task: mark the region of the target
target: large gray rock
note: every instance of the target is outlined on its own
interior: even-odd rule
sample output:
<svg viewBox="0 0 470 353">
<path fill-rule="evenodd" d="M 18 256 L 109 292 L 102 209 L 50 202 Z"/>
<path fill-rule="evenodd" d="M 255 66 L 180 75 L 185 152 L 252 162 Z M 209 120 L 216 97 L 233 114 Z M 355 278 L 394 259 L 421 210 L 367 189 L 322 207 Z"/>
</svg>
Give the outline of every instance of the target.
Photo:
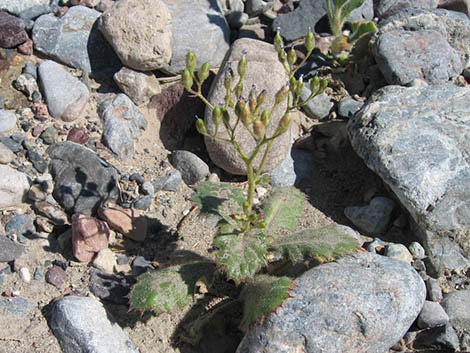
<svg viewBox="0 0 470 353">
<path fill-rule="evenodd" d="M 105 71 L 118 65 L 118 61 L 115 55 L 97 28 L 96 22 L 102 13 L 84 6 L 75 6 L 70 8 L 63 17 L 58 18 L 48 14 L 40 17 L 36 20 L 33 29 L 33 41 L 36 49 L 46 55 L 69 66 L 88 72 Z"/>
<path fill-rule="evenodd" d="M 99 22 L 99 28 L 107 40 L 109 42 L 124 65 L 140 71 L 149 71 L 161 68 L 170 61 L 171 55 L 172 32 L 170 27 L 171 17 L 169 10 L 162 0 L 121 0 L 110 9 L 104 13 Z M 188 31 L 187 27 L 184 31 Z"/>
<path fill-rule="evenodd" d="M 128 335 L 115 321 L 111 322 L 108 314 L 101 303 L 96 299 L 85 297 L 69 296 L 56 301 L 53 305 L 50 315 L 49 324 L 54 334 L 57 338 L 64 353 L 113 353 L 117 352 L 122 353 L 138 353 L 139 351 Z"/>
<path fill-rule="evenodd" d="M 262 109 L 266 109 L 274 105 L 274 97 L 277 91 L 287 82 L 288 78 L 282 65 L 279 61 L 273 46 L 264 42 L 252 39 L 244 38 L 234 42 L 219 72 L 212 85 L 209 100 L 214 106 L 224 101 L 225 94 L 224 80 L 225 72 L 229 66 L 236 68 L 245 50 L 248 63 L 246 76 L 244 82 L 244 90 L 242 96 L 248 97 L 252 85 L 256 85 L 259 91 L 266 89 L 267 97 Z M 228 142 L 206 138 L 205 141 L 211 160 L 221 168 L 232 174 L 242 175 L 246 174 L 246 166 L 235 150 Z M 275 148 L 271 149 L 264 167 L 264 171 L 271 171 L 284 160 L 291 146 L 291 137 L 289 131 L 276 139 Z M 254 150 L 256 143 L 247 130 L 240 124 L 235 133 L 236 139 L 246 154 L 250 154 Z M 278 105 L 271 114 L 271 122 L 267 130 L 267 135 L 271 136 L 276 129 L 286 107 L 285 102 Z M 206 108 L 205 119 L 209 132 L 213 132 L 215 128 L 211 117 L 211 112 Z M 229 138 L 224 128 L 219 128 L 218 137 Z M 263 153 L 259 153 L 254 162 L 255 167 L 259 164 Z M 230 109 L 231 119 L 231 125 L 235 124 L 236 116 Z M 238 82 L 238 74 L 234 72 L 234 82 Z"/>
<path fill-rule="evenodd" d="M 0 133 L 8 132 L 9 131 L 15 128 L 17 120 L 16 115 L 14 111 L 9 111 L 1 109 L 0 110 Z"/>
<path fill-rule="evenodd" d="M 274 21 L 272 26 L 273 30 L 279 29 L 282 36 L 287 40 L 296 40 L 306 35 L 309 30 L 315 30 L 321 19 L 326 18 L 327 12 L 326 0 L 302 0 L 297 9 L 292 12 L 278 16 Z M 363 20 L 370 20 L 374 17 L 373 0 L 366 0 L 362 6 L 355 10 L 353 12 L 348 19 L 351 22 Z M 327 28 L 321 28 L 324 30 L 328 30 L 328 26 Z"/>
<path fill-rule="evenodd" d="M 470 107 L 468 103 L 470 96 L 470 89 L 447 85 L 407 88 L 396 86 L 389 86 L 376 92 L 368 103 L 350 122 L 348 127 L 353 148 L 364 160 L 366 164 L 382 178 L 412 215 L 418 226 L 417 235 L 421 237 L 429 258 L 437 269 L 465 267 L 468 262 L 463 256 L 470 257 L 470 162 L 467 157 L 470 152 Z"/>
<path fill-rule="evenodd" d="M 6 165 L 0 165 L 0 209 L 9 207 L 16 206 L 22 203 L 25 198 L 26 194 L 29 189 L 29 182 L 27 176 L 23 173 L 16 170 Z"/>
<path fill-rule="evenodd" d="M 51 2 L 51 0 L 0 0 L 0 9 L 5 10 L 13 14 L 18 15 L 24 11 L 36 6 L 40 6 L 49 5 Z"/>
<path fill-rule="evenodd" d="M 413 268 L 405 263 L 370 253 L 363 253 L 341 259 L 335 263 L 322 265 L 307 272 L 298 279 L 289 299 L 260 325 L 249 331 L 239 346 L 237 353 L 289 353 L 296 352 L 315 353 L 319 352 L 328 353 L 342 352 L 347 353 L 383 353 L 396 343 L 407 331 L 420 312 L 425 300 L 425 287 L 421 278 Z"/>
<path fill-rule="evenodd" d="M 118 94 L 117 96 L 106 99 L 100 104 L 99 110 L 99 114 L 104 123 L 103 135 L 103 139 L 106 145 L 118 156 L 125 159 L 132 158 L 134 151 L 134 140 L 139 138 L 144 130 L 147 128 L 147 122 L 143 115 L 135 104 L 124 94 Z"/>
<path fill-rule="evenodd" d="M 71 142 L 63 142 L 50 146 L 47 151 L 51 159 L 50 166 L 50 171 L 54 179 L 54 187 L 53 196 L 61 205 L 67 211 L 71 213 L 81 213 L 87 215 L 94 213 L 97 209 L 100 203 L 105 200 L 116 200 L 118 193 L 117 187 L 118 177 L 115 169 L 97 156 L 94 152 L 87 148 Z"/>
<path fill-rule="evenodd" d="M 442 304 L 446 312 L 450 319 L 452 325 L 459 333 L 465 332 L 470 335 L 470 312 L 469 308 L 470 298 L 470 290 L 460 290 L 451 293 L 445 296 Z"/>
<path fill-rule="evenodd" d="M 38 71 L 40 80 L 40 84 L 48 106 L 49 112 L 54 118 L 66 121 L 72 121 L 80 117 L 84 111 L 89 97 L 89 92 L 87 87 L 80 80 L 69 73 L 65 68 L 53 61 L 47 60 L 40 65 Z"/>
<path fill-rule="evenodd" d="M 381 34 L 378 39 L 375 46 L 375 58 L 383 75 L 389 84 L 394 84 L 405 85 L 416 79 L 421 79 L 433 84 L 449 81 L 449 79 L 460 74 L 464 67 L 458 52 L 450 46 L 445 37 L 440 32 L 427 30 L 423 31 L 394 30 Z"/>
<path fill-rule="evenodd" d="M 211 173 L 208 166 L 205 162 L 192 152 L 182 150 L 178 150 L 173 152 L 171 156 L 171 162 L 174 167 L 180 172 L 185 183 L 189 185 L 193 185 L 202 180 Z"/>
<path fill-rule="evenodd" d="M 431 8 L 429 9 L 437 8 L 439 0 L 374 0 L 374 5 L 375 15 L 381 18 L 385 18 L 390 16 L 406 8 Z"/>
<path fill-rule="evenodd" d="M 176 73 L 180 72 L 184 69 L 186 55 L 188 51 L 194 51 L 199 63 L 209 62 L 212 67 L 219 67 L 221 64 L 229 47 L 229 42 L 230 30 L 226 21 L 221 11 L 217 0 L 163 0 L 168 7 L 172 16 L 171 26 L 171 30 L 173 34 L 172 44 L 172 54 L 170 63 L 164 69 L 171 73 Z"/>
</svg>

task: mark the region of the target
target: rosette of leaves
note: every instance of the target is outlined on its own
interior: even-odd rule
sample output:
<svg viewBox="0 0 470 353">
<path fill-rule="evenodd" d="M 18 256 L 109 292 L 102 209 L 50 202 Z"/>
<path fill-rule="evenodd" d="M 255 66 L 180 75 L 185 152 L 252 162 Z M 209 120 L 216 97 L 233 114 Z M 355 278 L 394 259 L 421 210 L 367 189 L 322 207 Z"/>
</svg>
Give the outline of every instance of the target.
<svg viewBox="0 0 470 353">
<path fill-rule="evenodd" d="M 360 21 L 352 23 L 351 31 L 347 34 L 342 33 L 348 18 L 354 10 L 360 7 L 364 4 L 365 0 L 327 0 L 327 14 L 332 33 L 335 37 L 330 48 L 331 53 L 334 58 L 341 63 L 345 63 L 354 47 L 360 39 L 366 36 L 377 32 L 377 28 L 374 22 L 370 21 Z"/>
</svg>

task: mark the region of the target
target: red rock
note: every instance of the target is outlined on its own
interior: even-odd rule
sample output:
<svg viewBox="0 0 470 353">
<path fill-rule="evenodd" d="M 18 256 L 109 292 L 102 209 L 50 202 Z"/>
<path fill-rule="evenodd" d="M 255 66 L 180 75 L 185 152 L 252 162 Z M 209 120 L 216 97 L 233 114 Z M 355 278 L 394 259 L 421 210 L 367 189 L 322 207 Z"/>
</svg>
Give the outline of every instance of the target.
<svg viewBox="0 0 470 353">
<path fill-rule="evenodd" d="M 120 233 L 124 236 L 138 242 L 144 241 L 146 237 L 148 227 L 146 218 L 141 216 L 140 212 L 136 210 L 122 208 L 115 205 L 108 205 L 105 207 L 101 207 L 98 211 L 99 217 L 107 222 L 110 228 Z"/>
<path fill-rule="evenodd" d="M 84 144 L 89 140 L 89 136 L 85 128 L 81 127 L 73 127 L 69 132 L 67 136 L 67 141 L 70 141 L 79 144 Z"/>
<path fill-rule="evenodd" d="M 54 266 L 46 272 L 45 277 L 46 282 L 51 284 L 58 288 L 60 288 L 64 286 L 66 279 L 66 273 L 61 267 L 57 266 Z"/>
<path fill-rule="evenodd" d="M 25 30 L 25 24 L 21 19 L 11 15 L 4 11 L 0 11 L 0 48 L 13 48 L 23 43 L 28 40 L 28 36 Z"/>
<path fill-rule="evenodd" d="M 17 47 L 17 49 L 21 54 L 29 56 L 33 54 L 33 41 L 30 39 L 27 40 L 27 41 Z"/>
<path fill-rule="evenodd" d="M 32 131 L 32 135 L 33 137 L 37 137 L 43 132 L 44 128 L 42 125 L 38 125 L 34 127 Z"/>
<path fill-rule="evenodd" d="M 47 105 L 43 103 L 34 103 L 31 108 L 34 114 L 36 119 L 43 121 L 48 119 L 49 115 L 49 113 Z"/>
<path fill-rule="evenodd" d="M 95 218 L 77 214 L 72 216 L 72 244 L 74 256 L 81 262 L 91 262 L 96 254 L 102 249 L 107 248 L 110 231 L 108 225 L 104 222 Z"/>
</svg>

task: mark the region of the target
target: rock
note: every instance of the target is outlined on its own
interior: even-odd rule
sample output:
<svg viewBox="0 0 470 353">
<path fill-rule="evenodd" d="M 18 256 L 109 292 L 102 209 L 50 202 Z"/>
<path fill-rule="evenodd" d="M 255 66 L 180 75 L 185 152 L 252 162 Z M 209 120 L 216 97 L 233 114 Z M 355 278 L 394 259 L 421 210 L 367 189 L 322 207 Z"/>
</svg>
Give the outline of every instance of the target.
<svg viewBox="0 0 470 353">
<path fill-rule="evenodd" d="M 413 257 L 413 259 L 417 259 L 421 260 L 425 258 L 426 257 L 425 253 L 425 249 L 422 246 L 422 245 L 417 242 L 412 242 L 409 246 L 408 248 Z"/>
<path fill-rule="evenodd" d="M 391 220 L 392 213 L 396 206 L 393 200 L 391 200 L 385 197 L 374 197 L 368 206 L 358 207 L 347 207 L 344 212 L 347 218 L 355 225 L 366 233 L 374 235 L 378 235 L 385 232 Z"/>
<path fill-rule="evenodd" d="M 258 16 L 262 14 L 271 8 L 273 4 L 272 3 L 261 0 L 247 0 L 245 4 L 245 11 L 250 17 L 254 17 Z"/>
<path fill-rule="evenodd" d="M 171 43 L 172 49 L 171 61 L 164 69 L 170 73 L 180 73 L 184 68 L 187 51 L 194 51 L 199 63 L 209 62 L 212 67 L 220 67 L 222 62 L 229 47 L 230 39 L 229 41 L 230 32 L 229 27 L 221 12 L 218 0 L 181 0 L 177 1 L 169 0 L 164 0 L 171 14 L 172 19 L 170 25 L 173 36 Z"/>
<path fill-rule="evenodd" d="M 470 165 L 467 156 L 470 146 L 467 138 L 470 134 L 469 122 L 470 112 L 467 102 L 470 97 L 470 89 L 448 85 L 438 85 L 423 87 L 409 88 L 389 86 L 376 92 L 365 107 L 350 121 L 348 127 L 352 146 L 369 168 L 379 175 L 395 194 L 414 219 L 417 236 L 426 249 L 426 254 L 436 270 L 464 268 L 469 265 L 470 251 L 470 241 L 468 235 L 470 216 Z"/>
<path fill-rule="evenodd" d="M 293 186 L 300 183 L 302 180 L 310 178 L 315 162 L 311 153 L 308 151 L 293 148 L 284 161 L 271 172 L 271 177 L 270 181 L 271 185 L 276 187 Z"/>
<path fill-rule="evenodd" d="M 172 19 L 168 8 L 162 0 L 121 0 L 101 16 L 99 23 L 99 29 L 112 47 L 124 65 L 139 71 L 149 71 L 159 69 L 170 62 L 172 52 L 171 46 L 172 36 L 172 31 L 170 27 L 170 23 Z"/>
<path fill-rule="evenodd" d="M 32 40 L 30 39 L 27 40 L 27 41 L 17 47 L 18 52 L 24 55 L 30 56 L 33 55 L 34 51 L 34 45 Z M 34 102 L 34 99 L 33 100 Z"/>
<path fill-rule="evenodd" d="M 7 132 L 15 128 L 17 120 L 16 115 L 13 111 L 8 111 L 1 109 L 0 110 L 0 133 Z"/>
<path fill-rule="evenodd" d="M 148 102 L 150 98 L 160 93 L 161 89 L 159 82 L 153 74 L 138 72 L 124 67 L 114 75 L 114 80 L 120 89 L 137 105 L 141 105 Z"/>
<path fill-rule="evenodd" d="M 179 150 L 180 151 L 174 151 L 171 155 L 171 162 L 174 167 L 181 173 L 183 179 L 187 185 L 193 185 L 201 181 L 210 174 L 209 166 L 201 159 L 196 155 L 191 152 Z"/>
<path fill-rule="evenodd" d="M 147 195 L 139 198 L 134 202 L 133 207 L 139 210 L 149 210 L 153 202 L 153 196 Z"/>
<path fill-rule="evenodd" d="M 46 282 L 58 288 L 62 288 L 65 284 L 67 275 L 66 274 L 65 270 L 58 266 L 54 266 L 48 270 L 45 275 L 45 278 Z"/>
<path fill-rule="evenodd" d="M 24 253 L 25 249 L 25 247 L 17 243 L 2 235 L 0 235 L 0 263 L 9 262 L 10 262 L 18 258 Z"/>
<path fill-rule="evenodd" d="M 467 15 L 470 15 L 470 4 L 468 0 L 439 0 L 439 5 L 438 3 L 439 8 L 442 8 L 453 11 L 461 12 Z"/>
<path fill-rule="evenodd" d="M 459 290 L 446 295 L 442 303 L 443 307 L 450 319 L 450 322 L 455 329 L 459 332 L 465 332 L 470 333 L 470 312 L 468 309 L 468 304 L 470 301 L 470 290 Z"/>
<path fill-rule="evenodd" d="M 272 45 L 257 40 L 242 38 L 234 42 L 219 72 L 212 85 L 209 101 L 215 106 L 224 101 L 225 94 L 224 79 L 226 70 L 231 66 L 236 68 L 245 50 L 248 63 L 244 86 L 243 96 L 247 98 L 253 84 L 260 90 L 266 89 L 267 93 L 266 101 L 262 108 L 274 106 L 274 97 L 281 87 L 285 85 L 288 79 L 282 64 L 278 61 L 277 54 Z M 206 146 L 211 160 L 218 166 L 231 174 L 240 175 L 246 175 L 246 168 L 245 164 L 231 145 L 223 141 L 205 138 Z M 284 160 L 291 147 L 291 137 L 289 131 L 276 139 L 275 146 L 268 155 L 263 172 L 270 172 Z M 255 147 L 255 141 L 245 128 L 240 127 L 235 132 L 236 139 L 247 155 L 252 152 Z M 272 111 L 271 122 L 267 130 L 267 136 L 272 135 L 277 127 L 280 120 L 284 114 L 286 103 L 281 103 Z M 206 109 L 205 120 L 209 133 L 214 132 L 214 124 L 211 118 L 210 110 Z M 260 163 L 264 149 L 262 149 L 254 162 L 255 168 Z M 219 129 L 218 136 L 224 138 L 229 137 L 224 129 Z M 232 111 L 229 111 L 231 115 L 232 125 L 236 118 Z M 234 73 L 234 82 L 238 82 L 238 74 Z"/>
<path fill-rule="evenodd" d="M 28 99 L 32 99 L 33 93 L 34 95 L 37 91 L 41 99 L 40 93 L 38 92 L 39 90 L 35 77 L 27 73 L 23 73 L 13 82 L 13 86 L 19 91 L 25 94 L 28 98 Z"/>
<path fill-rule="evenodd" d="M 152 183 L 148 181 L 147 181 L 143 183 L 142 184 L 139 190 L 142 194 L 146 195 L 150 195 L 150 196 L 154 195 L 155 191 L 155 189 Z"/>
<path fill-rule="evenodd" d="M 2 143 L 0 143 L 0 164 L 7 164 L 11 162 L 15 159 L 15 156 L 13 152 L 7 147 Z"/>
<path fill-rule="evenodd" d="M 0 11 L 0 48 L 13 48 L 23 43 L 28 40 L 28 36 L 25 30 L 25 24 L 22 20 L 3 11 Z M 1 2 L 0 5 L 1 8 Z"/>
<path fill-rule="evenodd" d="M 33 40 L 35 49 L 52 58 L 62 63 L 72 67 L 80 69 L 87 73 L 93 73 L 106 70 L 117 71 L 115 67 L 120 67 L 119 61 L 116 56 L 99 31 L 96 22 L 102 13 L 84 6 L 74 6 L 68 10 L 64 16 L 58 18 L 48 14 L 40 17 L 36 20 L 33 30 Z"/>
<path fill-rule="evenodd" d="M 0 9 L 5 10 L 15 15 L 19 15 L 23 12 L 34 7 L 39 6 L 49 5 L 51 0 L 0 0 Z"/>
<path fill-rule="evenodd" d="M 29 182 L 27 176 L 23 173 L 16 170 L 6 165 L 0 165 L 0 209 L 16 206 L 22 203 L 26 196 L 27 192 L 29 189 Z"/>
<path fill-rule="evenodd" d="M 34 206 L 36 213 L 40 214 L 46 217 L 56 225 L 61 225 L 68 224 L 68 219 L 66 213 L 60 208 L 59 208 L 55 202 L 52 203 L 47 200 L 43 201 L 35 202 Z"/>
<path fill-rule="evenodd" d="M 455 331 L 450 324 L 445 325 L 425 330 L 418 333 L 413 343 L 413 348 L 419 350 L 423 350 L 423 348 L 430 348 L 434 351 L 449 351 L 454 352 L 459 349 L 459 339 Z"/>
<path fill-rule="evenodd" d="M 86 86 L 75 77 L 70 74 L 65 68 L 53 61 L 48 60 L 43 62 L 39 67 L 39 72 L 40 82 L 48 107 L 50 113 L 54 118 L 63 120 L 69 122 L 75 120 L 80 117 L 84 111 L 89 98 L 89 92 Z"/>
<path fill-rule="evenodd" d="M 363 104 L 362 102 L 357 101 L 350 97 L 346 97 L 339 102 L 338 107 L 338 115 L 343 118 L 348 119 L 352 117 L 362 108 Z"/>
<path fill-rule="evenodd" d="M 94 260 L 93 261 L 93 266 L 97 268 L 99 270 L 103 271 L 103 272 L 112 274 L 114 270 L 115 265 L 117 264 L 116 261 L 116 256 L 111 249 L 106 248 L 104 249 L 99 251 Z"/>
<path fill-rule="evenodd" d="M 46 172 L 48 164 L 44 157 L 38 152 L 34 150 L 28 150 L 27 155 L 28 159 L 32 162 L 33 166 L 39 173 L 43 173 Z"/>
<path fill-rule="evenodd" d="M 100 250 L 107 248 L 110 232 L 107 223 L 92 217 L 88 217 L 76 214 L 72 217 L 72 235 L 73 255 L 81 262 L 90 262 Z"/>
<path fill-rule="evenodd" d="M 334 105 L 327 93 L 324 92 L 316 96 L 307 103 L 302 109 L 308 117 L 312 119 L 316 119 L 320 120 L 327 117 Z M 311 95 L 311 91 L 304 85 L 301 96 L 302 101 L 305 101 Z"/>
<path fill-rule="evenodd" d="M 137 276 L 149 270 L 153 269 L 153 267 L 149 261 L 147 260 L 142 256 L 136 256 L 133 262 L 132 263 L 132 271 L 133 275 Z"/>
<path fill-rule="evenodd" d="M 408 264 L 370 253 L 361 253 L 351 257 L 343 258 L 334 263 L 321 265 L 308 271 L 296 280 L 296 286 L 292 291 L 290 297 L 272 314 L 267 317 L 264 322 L 248 332 L 238 348 L 237 353 L 247 353 L 322 352 L 327 353 L 332 352 L 385 352 L 403 337 L 420 312 L 425 300 L 425 286 L 419 275 Z"/>
<path fill-rule="evenodd" d="M 440 304 L 436 302 L 430 301 L 425 301 L 422 309 L 417 319 L 417 326 L 422 329 L 429 328 L 446 325 L 450 321 L 448 316 Z"/>
<path fill-rule="evenodd" d="M 118 94 L 117 96 L 106 99 L 99 105 L 99 114 L 104 123 L 103 136 L 104 143 L 120 158 L 127 159 L 132 158 L 134 151 L 134 140 L 138 139 L 147 127 L 147 121 L 136 105 L 124 94 Z"/>
<path fill-rule="evenodd" d="M 50 171 L 54 179 L 54 187 L 53 196 L 66 211 L 72 213 L 80 213 L 89 215 L 95 212 L 102 200 L 112 200 L 117 198 L 118 192 L 117 188 L 118 176 L 115 169 L 97 156 L 93 151 L 80 145 L 70 142 L 63 142 L 53 145 L 48 148 L 48 153 L 51 159 L 50 166 Z"/>
<path fill-rule="evenodd" d="M 26 298 L 16 296 L 11 298 L 0 298 L 0 311 L 5 311 L 12 314 L 21 316 L 26 315 L 33 311 L 36 307 L 36 305 Z"/>
<path fill-rule="evenodd" d="M 79 144 L 84 144 L 89 141 L 89 136 L 86 129 L 82 127 L 73 127 L 69 132 L 67 136 L 67 141 L 73 142 Z"/>
<path fill-rule="evenodd" d="M 105 220 L 111 229 L 122 234 L 123 235 L 128 238 L 138 242 L 142 242 L 146 239 L 148 225 L 146 218 L 141 215 L 141 212 L 135 210 L 122 208 L 116 205 L 107 204 L 106 207 L 101 207 L 98 212 L 101 219 Z"/>
<path fill-rule="evenodd" d="M 440 286 L 438 281 L 435 279 L 430 277 L 426 280 L 427 298 L 427 299 L 431 301 L 440 302 L 443 298 L 442 290 Z"/>
<path fill-rule="evenodd" d="M 385 247 L 385 256 L 401 261 L 411 264 L 413 262 L 413 258 L 411 254 L 406 247 L 402 244 L 390 244 Z"/>
<path fill-rule="evenodd" d="M 135 283 L 131 278 L 118 275 L 111 275 L 92 269 L 90 279 L 90 291 L 99 298 L 106 301 L 121 305 L 128 305 L 128 296 L 131 285 Z"/>
<path fill-rule="evenodd" d="M 231 12 L 227 17 L 227 21 L 231 29 L 237 29 L 241 28 L 244 24 L 246 24 L 249 19 L 249 15 L 243 12 Z"/>
<path fill-rule="evenodd" d="M 20 276 L 23 281 L 23 282 L 28 283 L 32 282 L 31 281 L 31 274 L 28 268 L 26 267 L 21 267 L 19 271 Z"/>
<path fill-rule="evenodd" d="M 163 177 L 159 177 L 155 179 L 152 181 L 155 191 L 159 191 L 161 190 L 173 192 L 177 192 L 178 191 L 183 180 L 182 177 L 181 173 L 177 170 L 173 170 L 168 176 Z"/>
<path fill-rule="evenodd" d="M 64 353 L 88 352 L 101 353 L 117 352 L 124 353 L 138 353 L 139 351 L 130 339 L 126 332 L 120 328 L 118 324 L 113 320 L 114 324 L 108 319 L 109 315 L 98 300 L 90 298 L 74 296 L 69 296 L 58 300 L 53 303 L 49 321 L 49 325 L 57 338 Z"/>
<path fill-rule="evenodd" d="M 437 8 L 439 0 L 378 0 L 374 0 L 374 7 L 376 16 L 383 18 L 388 17 L 406 8 L 421 8 L 430 9 Z"/>
<path fill-rule="evenodd" d="M 303 0 L 296 9 L 292 12 L 278 16 L 274 21 L 272 27 L 274 31 L 280 28 L 280 33 L 286 40 L 291 41 L 296 40 L 305 36 L 309 29 L 317 31 L 319 30 L 318 26 L 322 25 L 321 20 L 326 17 L 327 11 L 326 0 Z M 351 22 L 363 20 L 370 20 L 374 17 L 373 2 L 372 0 L 366 0 L 361 7 L 353 11 L 348 19 Z M 320 30 L 320 32 L 325 32 L 329 31 L 329 27 L 326 22 Z"/>
<path fill-rule="evenodd" d="M 36 232 L 33 219 L 30 215 L 20 214 L 15 216 L 6 223 L 5 228 L 6 233 L 10 235 L 14 234 L 18 236 L 27 236 L 25 237 L 31 236 Z"/>
<path fill-rule="evenodd" d="M 48 145 L 54 144 L 58 139 L 58 134 L 57 130 L 53 127 L 48 127 L 42 132 L 40 136 L 44 143 Z"/>
</svg>

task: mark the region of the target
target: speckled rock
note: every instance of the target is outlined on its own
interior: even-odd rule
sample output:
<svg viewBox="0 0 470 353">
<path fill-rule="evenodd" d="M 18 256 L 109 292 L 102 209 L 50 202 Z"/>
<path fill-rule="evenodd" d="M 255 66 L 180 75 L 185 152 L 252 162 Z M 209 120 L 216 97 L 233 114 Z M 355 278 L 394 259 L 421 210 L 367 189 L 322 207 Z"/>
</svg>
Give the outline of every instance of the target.
<svg viewBox="0 0 470 353">
<path fill-rule="evenodd" d="M 376 16 L 383 18 L 389 17 L 395 13 L 406 8 L 428 8 L 430 9 L 437 8 L 439 0 L 374 0 L 374 8 Z"/>
<path fill-rule="evenodd" d="M 0 9 L 5 10 L 11 13 L 16 15 L 20 15 L 24 11 L 36 6 L 50 5 L 51 0 L 0 0 Z"/>
<path fill-rule="evenodd" d="M 171 46 L 172 42 L 172 31 L 170 27 L 171 19 L 171 15 L 165 3 L 161 0 L 121 0 L 115 4 L 112 8 L 105 12 L 100 19 L 99 28 L 118 56 L 124 65 L 139 71 L 148 71 L 159 69 L 168 64 L 171 58 L 172 50 Z"/>
<path fill-rule="evenodd" d="M 139 353 L 138 349 L 131 340 L 128 335 L 114 320 L 110 321 L 109 315 L 99 301 L 92 298 L 73 296 L 68 296 L 53 303 L 50 315 L 49 324 L 54 334 L 57 338 L 61 346 L 63 353 L 75 353 L 79 352 L 88 353 L 109 353 L 113 352 L 128 353 Z"/>
<path fill-rule="evenodd" d="M 25 199 L 30 186 L 27 176 L 23 173 L 16 170 L 6 165 L 0 165 L 0 209 L 16 206 L 20 205 Z"/>
<path fill-rule="evenodd" d="M 469 235 L 470 219 L 470 164 L 467 157 L 470 150 L 470 112 L 468 102 L 470 98 L 470 89 L 448 85 L 409 88 L 389 86 L 376 92 L 365 107 L 351 120 L 348 127 L 353 148 L 369 167 L 381 177 L 411 214 L 417 224 L 418 229 L 416 233 L 422 238 L 420 242 L 425 245 L 427 256 L 437 269 L 450 268 L 464 268 L 469 265 L 470 253 L 470 239 Z"/>
<path fill-rule="evenodd" d="M 53 61 L 47 60 L 40 65 L 38 71 L 41 85 L 48 107 L 50 113 L 54 118 L 63 120 L 69 122 L 81 117 L 84 111 L 89 98 L 89 92 L 87 87 L 77 78 L 72 75 L 62 66 Z"/>
<path fill-rule="evenodd" d="M 459 290 L 446 295 L 442 303 L 443 307 L 450 319 L 452 326 L 459 332 L 465 332 L 470 333 L 470 310 L 469 312 L 468 307 L 470 300 L 470 290 Z"/>
<path fill-rule="evenodd" d="M 234 42 L 225 60 L 222 68 L 212 84 L 209 100 L 212 104 L 217 105 L 224 100 L 225 93 L 224 82 L 225 70 L 230 66 L 236 68 L 244 50 L 247 52 L 246 56 L 248 61 L 247 72 L 244 83 L 245 88 L 242 95 L 247 97 L 253 84 L 257 86 L 259 91 L 267 89 L 267 98 L 263 107 L 270 107 L 274 105 L 274 97 L 277 91 L 286 83 L 288 79 L 284 69 L 278 58 L 273 46 L 261 41 L 246 38 L 242 38 Z M 205 138 L 206 145 L 210 158 L 216 165 L 230 173 L 238 175 L 246 175 L 246 166 L 235 150 L 228 142 Z M 276 139 L 275 148 L 271 149 L 264 167 L 264 171 L 271 171 L 284 160 L 291 147 L 291 137 L 289 131 Z M 245 153 L 251 153 L 255 147 L 255 141 L 245 128 L 241 127 L 236 130 L 235 136 Z M 267 136 L 273 134 L 285 110 L 286 103 L 280 103 L 273 112 L 270 125 L 267 130 Z M 206 108 L 205 120 L 209 132 L 214 131 L 214 125 L 211 116 L 210 111 Z M 224 129 L 219 129 L 218 136 L 226 138 L 229 136 Z M 260 163 L 263 154 L 262 151 L 254 161 L 255 166 Z M 231 111 L 231 122 L 236 120 L 235 114 Z M 234 71 L 234 81 L 238 81 L 238 76 Z"/>
<path fill-rule="evenodd" d="M 20 19 L 4 11 L 0 11 L 0 48 L 13 48 L 23 43 L 28 40 L 28 36 L 25 30 L 25 23 Z"/>
<path fill-rule="evenodd" d="M 137 105 L 141 105 L 148 102 L 150 98 L 160 93 L 161 89 L 160 85 L 155 75 L 148 73 L 144 73 L 136 71 L 124 67 L 114 75 L 114 80 L 120 89 Z"/>
<path fill-rule="evenodd" d="M 288 353 L 297 352 L 314 353 L 318 352 L 331 353 L 343 352 L 348 353 L 383 353 L 396 343 L 405 334 L 420 312 L 425 300 L 425 287 L 421 278 L 412 267 L 402 262 L 369 253 L 363 253 L 341 259 L 335 263 L 325 264 L 310 270 L 296 280 L 296 286 L 292 291 L 291 295 L 276 312 L 267 317 L 264 322 L 248 332 L 238 348 L 237 353 Z"/>
</svg>

